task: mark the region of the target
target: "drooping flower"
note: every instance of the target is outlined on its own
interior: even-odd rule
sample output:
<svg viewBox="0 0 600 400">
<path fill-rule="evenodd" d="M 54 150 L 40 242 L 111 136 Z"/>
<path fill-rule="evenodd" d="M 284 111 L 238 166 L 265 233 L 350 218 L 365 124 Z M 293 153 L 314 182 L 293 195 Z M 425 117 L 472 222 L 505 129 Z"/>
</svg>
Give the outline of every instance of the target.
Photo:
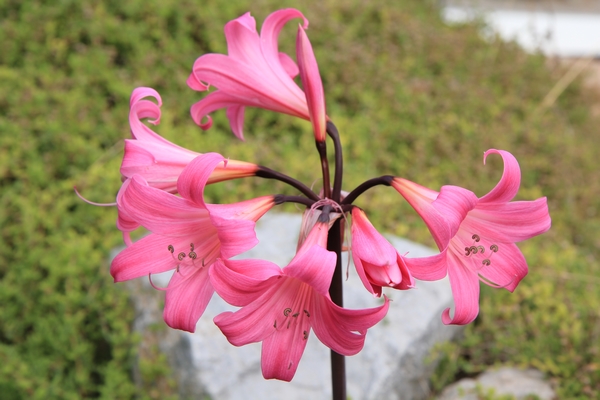
<svg viewBox="0 0 600 400">
<path fill-rule="evenodd" d="M 391 184 L 411 205 L 425 221 L 441 253 L 430 257 L 404 259 L 414 278 L 425 280 L 438 280 L 448 273 L 455 302 L 454 316 L 450 318 L 450 309 L 445 310 L 441 318 L 445 324 L 467 324 L 475 319 L 479 311 L 479 281 L 494 287 L 504 288 L 512 292 L 528 271 L 526 260 L 515 243 L 546 232 L 550 228 L 551 222 L 545 197 L 532 201 L 511 201 L 517 193 L 520 183 L 520 170 L 517 160 L 507 151 L 492 149 L 484 153 L 484 164 L 488 154 L 500 154 L 504 162 L 504 170 L 501 180 L 489 193 L 478 199 L 471 191 L 453 186 L 443 186 L 439 193 L 402 178 L 396 178 Z"/>
<path fill-rule="evenodd" d="M 317 223 L 290 264 L 282 269 L 272 263 L 261 260 L 217 260 L 210 271 L 211 280 L 218 294 L 229 303 L 243 308 L 235 312 L 226 312 L 215 317 L 214 321 L 232 344 L 238 346 L 262 341 L 262 373 L 265 378 L 289 381 L 293 378 L 312 329 L 323 344 L 342 355 L 352 355 L 358 353 L 363 347 L 367 329 L 379 322 L 387 313 L 389 302 L 387 298 L 382 306 L 370 309 L 354 310 L 345 309 L 334 304 L 329 297 L 328 291 L 336 263 L 336 254 L 323 249 L 326 243 L 328 227 L 326 223 Z"/>
<path fill-rule="evenodd" d="M 382 286 L 391 287 L 402 290 L 414 288 L 414 281 L 405 263 L 403 258 L 391 244 L 377 231 L 367 218 L 365 212 L 358 207 L 354 207 L 352 211 L 351 237 L 352 245 L 352 256 L 358 274 L 366 289 L 377 296 L 381 296 Z"/>
<path fill-rule="evenodd" d="M 212 85 L 218 89 L 192 106 L 191 110 L 192 118 L 203 129 L 209 129 L 213 123 L 209 113 L 226 107 L 231 129 L 238 138 L 243 139 L 244 107 L 259 107 L 309 120 L 311 116 L 304 93 L 292 79 L 299 74 L 298 66 L 287 54 L 278 52 L 278 37 L 281 30 L 288 21 L 295 18 L 302 18 L 305 30 L 308 26 L 308 21 L 300 11 L 293 9 L 282 9 L 271 14 L 265 19 L 259 36 L 254 18 L 248 13 L 226 24 L 225 33 L 228 49 L 228 55 L 220 54 L 205 54 L 195 61 L 192 72 L 188 80 L 188 86 L 197 91 L 206 91 Z M 305 47 L 304 54 L 310 51 Z"/>
<path fill-rule="evenodd" d="M 228 205 L 213 205 L 204 202 L 204 188 L 214 168 L 227 162 L 223 157 L 215 153 L 208 153 L 193 159 L 180 175 L 177 186 L 179 197 L 148 185 L 141 176 L 135 175 L 127 181 L 121 194 L 120 203 L 124 211 L 152 233 L 127 247 L 111 263 L 111 273 L 116 282 L 127 280 L 175 269 L 166 291 L 164 318 L 168 326 L 193 332 L 197 321 L 204 311 L 214 291 L 208 277 L 208 268 L 218 257 L 229 258 L 248 250 L 258 243 L 254 229 L 256 221 L 275 204 L 274 196 L 267 196 Z"/>
</svg>

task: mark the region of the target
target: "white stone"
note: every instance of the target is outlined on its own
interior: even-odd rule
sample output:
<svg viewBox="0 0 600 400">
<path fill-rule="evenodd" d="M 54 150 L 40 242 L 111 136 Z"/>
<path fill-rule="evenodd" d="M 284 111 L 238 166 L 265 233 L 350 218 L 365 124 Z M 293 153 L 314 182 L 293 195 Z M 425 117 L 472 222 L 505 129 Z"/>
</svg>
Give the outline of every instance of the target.
<svg viewBox="0 0 600 400">
<path fill-rule="evenodd" d="M 467 378 L 461 380 L 447 387 L 436 400 L 477 400 L 487 395 L 502 396 L 512 396 L 517 400 L 524 400 L 535 396 L 540 400 L 551 400 L 557 397 L 549 383 L 544 380 L 543 375 L 540 371 L 532 369 L 522 370 L 514 368 L 505 367 L 496 370 L 488 371 L 482 374 L 475 379 Z"/>
</svg>

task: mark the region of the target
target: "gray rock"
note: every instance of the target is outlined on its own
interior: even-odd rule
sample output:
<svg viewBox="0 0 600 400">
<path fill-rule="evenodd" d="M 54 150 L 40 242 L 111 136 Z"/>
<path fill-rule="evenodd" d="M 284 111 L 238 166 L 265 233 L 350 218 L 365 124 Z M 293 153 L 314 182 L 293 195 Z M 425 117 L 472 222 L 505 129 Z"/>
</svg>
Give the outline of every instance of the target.
<svg viewBox="0 0 600 400">
<path fill-rule="evenodd" d="M 557 397 L 550 384 L 544 380 L 544 376 L 540 371 L 533 369 L 522 370 L 514 368 L 505 367 L 495 370 L 486 372 L 482 374 L 475 379 L 467 378 L 461 380 L 447 387 L 436 400 L 477 400 L 481 398 L 481 395 L 510 396 L 517 400 L 522 400 L 530 398 L 535 395 L 540 400 L 551 400 Z"/>
<path fill-rule="evenodd" d="M 194 334 L 165 329 L 165 338 L 159 345 L 167 354 L 180 385 L 180 397 L 185 398 L 201 398 L 208 395 L 212 398 L 233 400 L 250 398 L 271 399 L 319 399 L 331 397 L 329 349 L 320 343 L 314 334 L 310 335 L 307 346 L 294 379 L 290 383 L 263 379 L 260 366 L 260 343 L 236 348 L 230 344 L 211 320 L 222 311 L 236 310 L 214 295 Z M 358 355 L 346 358 L 348 396 L 354 399 L 426 399 L 429 393 L 428 379 L 434 367 L 424 361 L 435 344 L 452 339 L 461 331 L 460 327 L 442 325 L 441 314 L 444 309 L 453 305 L 449 283 L 446 279 L 438 282 L 417 282 L 417 288 L 409 291 L 386 290 L 385 294 L 392 300 L 389 311 L 384 320 L 368 331 L 364 348 Z M 268 213 L 258 222 L 256 229 L 260 244 L 238 258 L 259 258 L 271 261 L 283 267 L 290 261 L 295 253 L 301 219 L 300 215 Z M 342 266 L 348 265 L 349 277 L 344 286 L 344 307 L 349 308 L 361 308 L 379 306 L 382 300 L 374 298 L 364 289 L 360 280 L 344 254 Z M 135 303 L 138 316 L 135 327 L 140 331 L 162 320 L 162 312 L 157 301 L 150 301 L 136 289 Z M 437 251 L 409 241 L 393 237 L 387 237 L 402 255 L 408 251 L 410 257 L 432 255 Z M 167 273 L 152 277 L 155 284 L 165 286 L 171 276 Z M 147 290 L 159 295 L 144 281 Z"/>
</svg>

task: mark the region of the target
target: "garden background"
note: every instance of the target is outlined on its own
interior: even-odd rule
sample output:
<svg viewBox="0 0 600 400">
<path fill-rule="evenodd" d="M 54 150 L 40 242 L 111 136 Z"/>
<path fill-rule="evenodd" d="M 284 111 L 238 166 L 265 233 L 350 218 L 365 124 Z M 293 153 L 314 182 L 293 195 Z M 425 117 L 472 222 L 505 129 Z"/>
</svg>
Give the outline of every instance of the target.
<svg viewBox="0 0 600 400">
<path fill-rule="evenodd" d="M 432 382 L 436 390 L 458 377 L 475 374 L 495 364 L 538 367 L 556 386 L 560 398 L 598 398 L 600 394 L 600 237 L 598 159 L 600 117 L 590 112 L 600 97 L 576 80 L 550 105 L 542 101 L 566 71 L 558 62 L 524 52 L 514 43 L 480 38 L 478 23 L 447 26 L 440 18 L 436 1 L 389 1 L 329 0 L 298 3 L 272 0 L 242 1 L 139 0 L 82 2 L 74 0 L 46 1 L 4 0 L 0 2 L 0 288 L 0 393 L 3 399 L 142 399 L 175 398 L 176 382 L 159 351 L 141 357 L 142 387 L 136 387 L 131 376 L 138 338 L 132 332 L 133 311 L 123 285 L 114 285 L 108 271 L 110 250 L 123 243 L 115 227 L 116 209 L 89 206 L 74 195 L 73 186 L 92 201 L 112 202 L 121 182 L 119 172 L 124 138 L 129 137 L 128 106 L 130 93 L 136 86 L 152 86 L 163 96 L 163 118 L 156 131 L 176 143 L 200 152 L 217 151 L 228 157 L 256 162 L 308 182 L 319 179 L 318 159 L 309 122 L 260 110 L 247 110 L 244 143 L 233 138 L 223 111 L 215 113 L 213 129 L 203 133 L 191 120 L 188 107 L 202 97 L 184 84 L 196 57 L 208 52 L 227 52 L 222 28 L 226 22 L 250 10 L 259 23 L 276 8 L 297 6 L 310 21 L 309 35 L 318 60 L 325 89 L 328 113 L 340 130 L 345 158 L 345 187 L 351 188 L 371 177 L 386 174 L 399 175 L 436 189 L 446 183 L 469 187 L 482 196 L 500 179 L 502 164 L 496 156 L 484 168 L 481 154 L 490 147 L 509 150 L 519 159 L 523 174 L 519 200 L 547 196 L 553 223 L 551 231 L 520 246 L 528 260 L 531 272 L 514 293 L 483 287 L 480 316 L 467 329 L 462 341 L 439 350 L 443 359 Z M 358 200 L 378 229 L 434 246 L 427 231 L 415 213 L 391 188 L 370 190 Z M 209 193 L 213 201 L 237 201 L 257 195 L 289 191 L 284 185 L 252 178 L 213 185 Z M 293 23 L 283 31 L 283 50 L 293 54 L 296 27 Z"/>
</svg>

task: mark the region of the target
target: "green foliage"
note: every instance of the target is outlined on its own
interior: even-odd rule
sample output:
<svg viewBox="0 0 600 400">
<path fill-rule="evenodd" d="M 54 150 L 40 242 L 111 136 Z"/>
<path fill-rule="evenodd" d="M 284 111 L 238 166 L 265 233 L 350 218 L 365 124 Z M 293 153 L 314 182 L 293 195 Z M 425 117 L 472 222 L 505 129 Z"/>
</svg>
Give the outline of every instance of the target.
<svg viewBox="0 0 600 400">
<path fill-rule="evenodd" d="M 163 96 L 163 118 L 156 131 L 172 141 L 198 151 L 217 151 L 228 157 L 256 162 L 289 174 L 309 184 L 319 180 L 318 160 L 308 122 L 260 110 L 247 110 L 245 144 L 233 138 L 223 112 L 215 112 L 212 130 L 202 133 L 189 118 L 189 107 L 203 96 L 188 89 L 185 83 L 194 59 L 205 52 L 226 52 L 223 24 L 251 9 L 259 24 L 272 9 L 299 5 L 289 1 L 154 1 L 5 1 L 0 3 L 2 51 L 0 57 L 0 333 L 0 393 L 7 399 L 158 398 L 173 396 L 174 384 L 159 353 L 136 354 L 136 338 L 131 331 L 133 311 L 123 287 L 111 284 L 107 260 L 109 251 L 120 243 L 113 209 L 88 206 L 73 195 L 73 185 L 93 201 L 111 202 L 118 188 L 122 139 L 128 137 L 128 99 L 133 87 L 150 85 Z M 520 199 L 548 196 L 553 222 L 552 232 L 522 246 L 532 272 L 514 293 L 483 289 L 480 317 L 467 329 L 463 343 L 449 346 L 437 384 L 501 363 L 538 367 L 556 381 L 561 399 L 599 396 L 600 297 L 598 271 L 600 184 L 597 178 L 598 120 L 588 114 L 595 99 L 575 83 L 547 110 L 539 104 L 564 71 L 538 55 L 527 55 L 514 44 L 495 39 L 483 42 L 475 25 L 444 26 L 432 1 L 350 1 L 328 0 L 303 2 L 302 10 L 310 20 L 309 33 L 324 80 L 328 113 L 341 131 L 345 158 L 345 190 L 349 190 L 370 177 L 386 174 L 400 175 L 434 188 L 444 184 L 462 185 L 483 195 L 496 183 L 501 173 L 499 157 L 491 157 L 484 168 L 480 157 L 487 148 L 509 149 L 520 161 L 523 175 Z M 427 231 L 414 212 L 389 188 L 376 188 L 357 200 L 378 228 L 431 244 Z M 283 184 L 247 179 L 215 185 L 208 192 L 214 201 L 230 201 L 273 192 L 292 193 Z M 282 31 L 282 49 L 291 52 L 295 37 L 294 23 Z M 133 385 L 132 364 L 141 356 L 142 389 Z"/>
</svg>

